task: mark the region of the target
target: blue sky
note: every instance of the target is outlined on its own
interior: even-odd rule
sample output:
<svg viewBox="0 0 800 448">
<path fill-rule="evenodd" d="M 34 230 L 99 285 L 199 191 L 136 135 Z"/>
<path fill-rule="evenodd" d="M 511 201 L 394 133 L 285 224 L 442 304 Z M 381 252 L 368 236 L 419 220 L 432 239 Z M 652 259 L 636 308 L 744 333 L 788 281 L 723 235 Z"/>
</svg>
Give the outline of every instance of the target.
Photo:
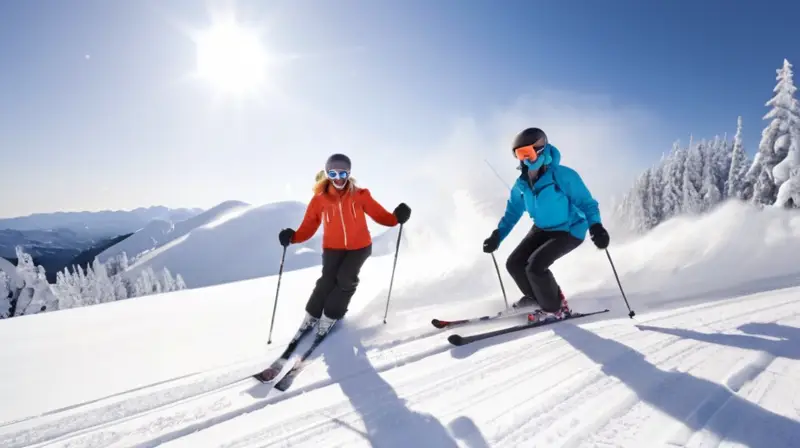
<svg viewBox="0 0 800 448">
<path fill-rule="evenodd" d="M 194 33 L 210 26 L 214 13 L 226 7 L 187 0 L 164 2 L 139 0 L 47 2 L 34 0 L 25 2 L 0 2 L 0 102 L 0 158 L 3 168 L 0 191 L 11 192 L 0 203 L 0 217 L 61 210 L 126 209 L 154 204 L 209 207 L 231 198 L 257 203 L 286 199 L 307 200 L 311 179 L 329 153 L 341 151 L 354 157 L 354 174 L 378 190 L 388 203 L 403 199 L 409 172 L 422 164 L 467 178 L 472 175 L 457 153 L 506 156 L 508 140 L 522 127 L 549 124 L 553 141 L 598 190 L 620 179 L 608 177 L 609 165 L 627 164 L 630 173 L 655 160 L 675 139 L 735 132 L 736 116 L 743 115 L 746 146 L 752 154 L 765 124 L 762 120 L 782 60 L 800 61 L 795 23 L 800 17 L 800 4 L 792 2 L 669 1 L 470 1 L 440 0 L 312 2 L 308 0 L 226 3 L 244 25 L 256 27 L 272 60 L 265 90 L 250 97 L 229 97 L 207 82 L 190 77 L 196 65 Z"/>
</svg>

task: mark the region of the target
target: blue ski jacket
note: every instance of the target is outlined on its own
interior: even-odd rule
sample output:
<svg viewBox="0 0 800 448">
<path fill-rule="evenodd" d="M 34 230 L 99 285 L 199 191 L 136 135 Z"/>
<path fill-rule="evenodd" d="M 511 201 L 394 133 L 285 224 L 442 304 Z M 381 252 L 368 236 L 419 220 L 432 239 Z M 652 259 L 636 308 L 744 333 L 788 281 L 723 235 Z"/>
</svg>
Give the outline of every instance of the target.
<svg viewBox="0 0 800 448">
<path fill-rule="evenodd" d="M 584 240 L 590 226 L 601 221 L 598 203 L 592 196 L 579 174 L 574 170 L 560 164 L 560 151 L 548 143 L 541 155 L 547 168 L 531 186 L 527 174 L 523 172 L 512 187 L 505 212 L 498 225 L 498 229 L 501 242 L 505 239 L 518 222 L 524 212 L 528 213 L 538 228 L 547 231 L 568 231 L 579 240 Z"/>
</svg>

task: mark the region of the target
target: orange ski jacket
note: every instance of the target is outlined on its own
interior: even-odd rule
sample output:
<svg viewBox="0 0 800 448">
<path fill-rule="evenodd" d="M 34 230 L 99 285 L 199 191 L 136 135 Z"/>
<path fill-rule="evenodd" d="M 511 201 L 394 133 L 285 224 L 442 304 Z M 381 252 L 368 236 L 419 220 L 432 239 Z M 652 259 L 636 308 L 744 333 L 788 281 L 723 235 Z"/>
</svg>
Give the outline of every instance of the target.
<svg viewBox="0 0 800 448">
<path fill-rule="evenodd" d="M 307 208 L 302 222 L 296 231 L 292 239 L 292 243 L 301 243 L 313 237 L 321 224 L 323 224 L 323 238 L 322 247 L 326 249 L 337 249 L 356 250 L 366 247 L 372 243 L 371 236 L 367 226 L 366 215 L 370 216 L 374 221 L 388 227 L 396 226 L 398 222 L 394 214 L 388 211 L 373 198 L 368 189 L 348 185 L 344 190 L 337 190 L 329 184 L 318 193 L 313 196 Z"/>
</svg>

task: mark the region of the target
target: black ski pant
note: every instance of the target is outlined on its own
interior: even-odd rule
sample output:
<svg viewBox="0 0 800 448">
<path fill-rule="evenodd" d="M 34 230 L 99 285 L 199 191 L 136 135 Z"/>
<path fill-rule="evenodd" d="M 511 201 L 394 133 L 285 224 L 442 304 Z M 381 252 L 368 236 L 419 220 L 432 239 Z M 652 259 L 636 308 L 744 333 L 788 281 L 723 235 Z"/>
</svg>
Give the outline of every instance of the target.
<svg viewBox="0 0 800 448">
<path fill-rule="evenodd" d="M 560 288 L 549 268 L 554 262 L 579 246 L 583 241 L 564 231 L 543 231 L 534 225 L 531 229 L 509 256 L 506 263 L 507 270 L 523 294 L 537 301 L 542 310 L 555 313 L 560 307 Z"/>
<path fill-rule="evenodd" d="M 351 299 L 354 294 L 359 283 L 359 275 L 361 268 L 372 252 L 372 246 L 370 245 L 364 248 L 356 250 L 343 250 L 323 249 L 322 260 L 322 272 L 306 305 L 306 311 L 315 318 L 320 318 L 323 312 L 329 319 L 342 319 L 346 313 Z"/>
</svg>

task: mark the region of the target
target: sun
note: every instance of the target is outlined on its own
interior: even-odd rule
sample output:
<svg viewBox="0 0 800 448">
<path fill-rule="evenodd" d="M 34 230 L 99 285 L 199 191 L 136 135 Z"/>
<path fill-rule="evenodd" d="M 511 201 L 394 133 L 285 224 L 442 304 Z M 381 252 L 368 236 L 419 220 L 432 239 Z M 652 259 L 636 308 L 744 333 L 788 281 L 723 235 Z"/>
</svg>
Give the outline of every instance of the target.
<svg viewBox="0 0 800 448">
<path fill-rule="evenodd" d="M 224 93 L 237 95 L 248 94 L 256 91 L 265 83 L 267 76 L 268 56 L 260 41 L 258 33 L 251 29 L 246 28 L 233 21 L 216 24 L 204 32 L 199 33 L 195 36 L 197 64 L 197 75 Z"/>
</svg>

